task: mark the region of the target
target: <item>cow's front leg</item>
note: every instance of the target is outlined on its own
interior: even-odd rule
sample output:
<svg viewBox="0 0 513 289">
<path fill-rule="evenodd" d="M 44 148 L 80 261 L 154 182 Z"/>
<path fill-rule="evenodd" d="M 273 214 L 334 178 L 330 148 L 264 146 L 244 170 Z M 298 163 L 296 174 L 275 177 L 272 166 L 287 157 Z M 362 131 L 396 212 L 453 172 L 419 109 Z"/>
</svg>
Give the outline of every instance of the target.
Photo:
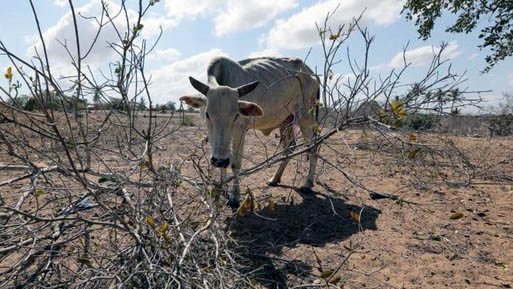
<svg viewBox="0 0 513 289">
<path fill-rule="evenodd" d="M 227 173 L 226 175 L 227 168 L 220 168 L 220 179 L 218 187 L 223 193 L 223 196 L 227 196 L 226 184 L 225 182 Z"/>
<path fill-rule="evenodd" d="M 228 204 L 233 210 L 237 210 L 240 205 L 240 187 L 239 174 L 241 167 L 241 162 L 243 151 L 244 145 L 244 141 L 246 130 L 242 129 L 238 129 L 234 135 L 232 142 L 232 156 L 231 167 L 234 178 Z"/>
<path fill-rule="evenodd" d="M 240 205 L 240 189 L 238 173 L 239 173 L 240 169 L 235 169 L 233 165 L 232 166 L 232 171 L 235 177 L 233 181 L 232 187 L 230 193 L 229 199 L 227 204 L 234 210 L 238 209 Z"/>
</svg>

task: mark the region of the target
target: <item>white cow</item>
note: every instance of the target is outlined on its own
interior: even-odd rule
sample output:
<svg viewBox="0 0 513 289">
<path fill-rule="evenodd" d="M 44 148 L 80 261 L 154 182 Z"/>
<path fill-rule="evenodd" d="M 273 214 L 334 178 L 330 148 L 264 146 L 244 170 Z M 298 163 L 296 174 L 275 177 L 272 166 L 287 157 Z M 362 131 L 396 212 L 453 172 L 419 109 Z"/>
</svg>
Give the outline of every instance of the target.
<svg viewBox="0 0 513 289">
<path fill-rule="evenodd" d="M 243 151 L 245 134 L 250 129 L 260 130 L 264 135 L 268 135 L 275 129 L 280 128 L 281 144 L 291 152 L 290 146 L 294 143 L 293 132 L 293 123 L 298 125 L 305 140 L 311 140 L 315 129 L 314 116 L 315 106 L 319 96 L 319 80 L 302 60 L 293 58 L 260 58 L 248 59 L 237 62 L 224 57 L 220 57 L 212 60 L 207 69 L 208 84 L 203 83 L 191 77 L 189 79 L 193 87 L 204 96 L 182 96 L 180 100 L 195 108 L 206 106 L 204 110 L 208 132 L 208 139 L 212 147 L 211 164 L 224 170 L 231 163 L 232 171 L 235 177 L 228 204 L 233 208 L 239 208 L 239 181 L 238 176 L 241 166 L 241 158 Z M 308 176 L 300 190 L 310 192 L 314 184 L 314 176 L 317 159 L 317 149 L 308 152 L 310 165 Z M 270 186 L 280 183 L 282 175 L 289 161 L 284 160 L 268 183 Z"/>
</svg>

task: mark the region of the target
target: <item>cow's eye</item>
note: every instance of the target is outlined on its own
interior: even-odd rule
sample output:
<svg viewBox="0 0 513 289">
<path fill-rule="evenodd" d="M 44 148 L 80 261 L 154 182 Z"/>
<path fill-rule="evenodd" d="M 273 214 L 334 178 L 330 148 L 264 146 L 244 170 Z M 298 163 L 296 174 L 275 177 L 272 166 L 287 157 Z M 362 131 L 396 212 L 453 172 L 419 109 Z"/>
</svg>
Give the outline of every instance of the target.
<svg viewBox="0 0 513 289">
<path fill-rule="evenodd" d="M 238 118 L 239 116 L 239 113 L 237 113 L 234 119 L 235 122 Z"/>
<path fill-rule="evenodd" d="M 210 120 L 209 114 L 206 112 L 205 114 L 207 119 Z"/>
</svg>

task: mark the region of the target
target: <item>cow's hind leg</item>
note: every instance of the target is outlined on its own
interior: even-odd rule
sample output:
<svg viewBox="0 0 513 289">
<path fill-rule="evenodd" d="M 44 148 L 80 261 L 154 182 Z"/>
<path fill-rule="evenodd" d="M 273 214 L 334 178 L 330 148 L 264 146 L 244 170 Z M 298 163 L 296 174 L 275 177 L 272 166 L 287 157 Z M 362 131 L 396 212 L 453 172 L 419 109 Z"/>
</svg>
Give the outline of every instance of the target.
<svg viewBox="0 0 513 289">
<path fill-rule="evenodd" d="M 318 147 L 316 146 L 308 151 L 309 163 L 309 169 L 307 177 L 305 183 L 300 187 L 301 192 L 307 193 L 311 193 L 314 185 L 315 170 L 316 170 Z M 307 144 L 311 141 L 314 134 L 314 119 L 312 115 L 306 112 L 302 117 L 298 119 L 298 124 L 302 133 L 304 139 Z"/>
<path fill-rule="evenodd" d="M 285 150 L 285 154 L 289 154 L 293 152 L 294 148 L 295 142 L 293 134 L 293 123 L 280 128 L 280 142 L 282 146 Z M 282 175 L 290 160 L 290 158 L 285 158 L 280 164 L 273 176 L 268 182 L 268 186 L 274 186 L 278 185 L 281 181 Z"/>
</svg>

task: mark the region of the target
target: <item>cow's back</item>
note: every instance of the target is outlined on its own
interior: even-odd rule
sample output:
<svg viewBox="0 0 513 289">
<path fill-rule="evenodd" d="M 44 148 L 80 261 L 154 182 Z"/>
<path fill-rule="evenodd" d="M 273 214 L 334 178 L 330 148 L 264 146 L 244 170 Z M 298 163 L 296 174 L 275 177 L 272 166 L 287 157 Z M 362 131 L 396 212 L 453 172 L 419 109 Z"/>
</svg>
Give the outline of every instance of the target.
<svg viewBox="0 0 513 289">
<path fill-rule="evenodd" d="M 261 58 L 256 58 L 246 59 L 239 62 L 243 69 L 255 79 L 260 81 L 267 86 L 269 86 L 284 78 L 296 75 L 299 72 L 305 72 L 312 75 L 314 77 L 312 72 L 301 59 L 294 58 L 259 57 Z"/>
<path fill-rule="evenodd" d="M 249 82 L 258 80 L 267 87 L 284 78 L 296 75 L 299 72 L 304 72 L 311 75 L 312 79 L 316 79 L 312 71 L 301 59 L 293 58 L 264 57 L 245 59 L 237 62 L 225 57 L 216 57 L 211 62 L 207 71 L 208 76 L 214 76 L 218 84 L 232 87 L 236 87 L 245 84 Z"/>
<path fill-rule="evenodd" d="M 263 117 L 257 118 L 252 122 L 255 128 L 264 130 L 273 129 L 277 127 L 291 115 L 299 111 L 307 111 L 313 106 L 319 87 L 318 79 L 302 60 L 295 58 L 287 58 L 265 57 L 247 59 L 236 62 L 224 57 L 219 57 L 212 60 L 207 71 L 209 77 L 214 76 L 218 84 L 233 87 L 237 87 L 253 81 L 258 81 L 264 85 L 259 85 L 254 91 L 244 96 L 244 100 L 255 102 L 261 106 L 264 112 Z"/>
</svg>

